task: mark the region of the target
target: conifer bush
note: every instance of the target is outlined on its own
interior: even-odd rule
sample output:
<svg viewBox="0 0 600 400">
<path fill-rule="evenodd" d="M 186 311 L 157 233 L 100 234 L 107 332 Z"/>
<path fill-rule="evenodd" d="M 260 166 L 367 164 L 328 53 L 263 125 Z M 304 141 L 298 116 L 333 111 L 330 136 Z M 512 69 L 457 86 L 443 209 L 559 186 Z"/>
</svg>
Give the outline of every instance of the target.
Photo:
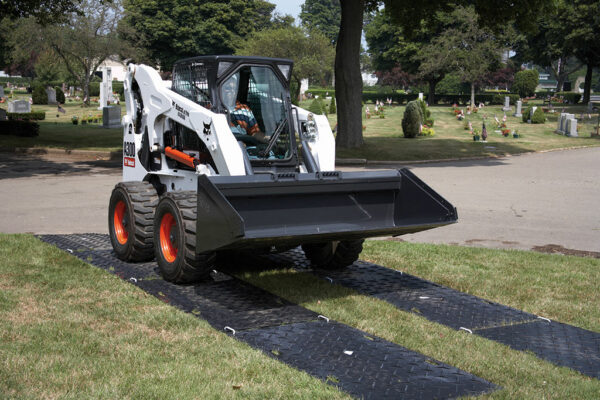
<svg viewBox="0 0 600 400">
<path fill-rule="evenodd" d="M 413 138 L 417 136 L 420 132 L 420 128 L 423 121 L 422 114 L 422 110 L 420 106 L 417 101 L 410 101 L 407 105 L 403 115 L 402 124 L 402 128 L 405 138 Z"/>
</svg>

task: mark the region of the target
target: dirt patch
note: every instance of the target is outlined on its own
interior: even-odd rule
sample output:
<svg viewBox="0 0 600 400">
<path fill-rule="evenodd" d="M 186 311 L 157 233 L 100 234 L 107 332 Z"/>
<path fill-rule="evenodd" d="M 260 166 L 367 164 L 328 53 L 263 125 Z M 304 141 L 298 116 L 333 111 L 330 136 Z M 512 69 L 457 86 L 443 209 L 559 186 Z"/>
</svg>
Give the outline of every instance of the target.
<svg viewBox="0 0 600 400">
<path fill-rule="evenodd" d="M 536 246 L 532 247 L 533 252 L 534 251 L 551 254 L 559 254 L 576 256 L 583 257 L 587 257 L 596 258 L 600 259 L 600 252 L 587 251 L 571 249 L 566 248 L 560 245 L 554 244 L 549 244 L 541 246 Z"/>
</svg>

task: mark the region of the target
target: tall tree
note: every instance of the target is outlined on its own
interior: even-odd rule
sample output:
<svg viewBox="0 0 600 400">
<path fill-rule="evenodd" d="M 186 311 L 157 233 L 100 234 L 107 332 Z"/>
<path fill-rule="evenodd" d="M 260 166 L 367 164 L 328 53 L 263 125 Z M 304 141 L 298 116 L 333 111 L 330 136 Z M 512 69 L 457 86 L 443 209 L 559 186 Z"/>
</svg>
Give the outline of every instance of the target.
<svg viewBox="0 0 600 400">
<path fill-rule="evenodd" d="M 12 1 L 0 1 L 0 21 L 2 21 L 5 17 L 11 19 L 33 17 L 40 23 L 50 23 L 62 20 L 66 14 L 76 11 L 79 0 L 14 0 Z"/>
<path fill-rule="evenodd" d="M 592 83 L 592 74 L 594 68 L 600 66 L 600 3 L 596 0 L 573 0 L 562 5 L 567 12 L 562 13 L 558 16 L 559 22 L 564 28 L 566 32 L 565 39 L 566 45 L 572 48 L 575 55 L 579 60 L 585 64 L 587 68 L 584 86 L 583 103 L 589 102 Z"/>
<path fill-rule="evenodd" d="M 82 0 L 77 10 L 65 16 L 64 23 L 52 25 L 40 25 L 33 18 L 23 19 L 18 25 L 11 38 L 13 46 L 13 56 L 16 60 L 28 57 L 31 51 L 52 51 L 55 57 L 60 59 L 70 74 L 78 80 L 84 91 L 84 101 L 89 105 L 89 85 L 94 73 L 100 64 L 110 56 L 119 53 L 121 43 L 116 34 L 118 20 L 120 19 L 120 5 L 118 1 L 107 2 L 100 0 Z"/>
<path fill-rule="evenodd" d="M 336 48 L 336 62 L 335 66 L 337 111 L 338 117 L 338 133 L 336 140 L 338 147 L 356 147 L 362 145 L 362 81 L 360 73 L 360 45 L 363 16 L 363 10 L 376 8 L 379 4 L 373 0 L 343 0 L 341 4 L 340 32 Z M 531 29 L 534 25 L 534 16 L 548 4 L 547 0 L 497 0 L 493 2 L 483 1 L 474 1 L 476 10 L 485 24 L 497 28 L 514 18 L 519 27 Z M 456 5 L 432 0 L 419 1 L 409 0 L 384 0 L 385 8 L 396 21 L 403 26 L 407 35 L 415 31 L 421 24 L 425 17 L 437 11 L 446 11 Z M 456 0 L 456 4 L 471 4 L 472 0 Z"/>
<path fill-rule="evenodd" d="M 475 87 L 478 81 L 484 77 L 492 68 L 499 65 L 502 50 L 492 34 L 479 26 L 479 17 L 472 6 L 468 7 L 458 6 L 450 13 L 440 17 L 446 27 L 443 32 L 435 37 L 429 45 L 425 46 L 418 57 L 421 61 L 420 70 L 425 74 L 431 74 L 437 71 L 449 71 L 456 72 L 463 82 L 471 84 L 471 104 L 475 105 Z"/>
<path fill-rule="evenodd" d="M 253 33 L 245 42 L 241 42 L 235 54 L 242 55 L 258 55 L 279 58 L 286 58 L 294 60 L 294 66 L 292 72 L 293 90 L 292 94 L 293 98 L 298 98 L 300 87 L 300 81 L 305 78 L 320 79 L 332 71 L 335 51 L 328 38 L 316 31 L 306 32 L 302 28 L 290 26 L 286 28 L 271 29 Z"/>
<path fill-rule="evenodd" d="M 210 54 L 232 54 L 239 43 L 252 32 L 269 27 L 271 23 L 271 14 L 276 5 L 262 0 L 203 0 L 191 2 L 186 0 L 124 0 L 125 15 L 123 23 L 131 28 L 128 32 L 135 33 L 126 38 L 135 44 L 139 41 L 144 44 L 151 59 L 160 64 L 163 69 L 169 70 L 175 61 L 187 57 Z"/>
<path fill-rule="evenodd" d="M 306 0 L 301 7 L 300 17 L 302 26 L 310 30 L 316 30 L 320 32 L 330 40 L 331 44 L 335 45 L 337 41 L 341 17 L 341 11 L 340 0 Z"/>
</svg>

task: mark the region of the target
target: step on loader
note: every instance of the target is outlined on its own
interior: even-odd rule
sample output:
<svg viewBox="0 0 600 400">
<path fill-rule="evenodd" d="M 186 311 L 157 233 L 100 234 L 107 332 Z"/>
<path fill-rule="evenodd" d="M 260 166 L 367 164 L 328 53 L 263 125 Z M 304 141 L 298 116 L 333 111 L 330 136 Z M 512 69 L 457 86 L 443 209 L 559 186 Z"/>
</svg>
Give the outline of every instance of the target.
<svg viewBox="0 0 600 400">
<path fill-rule="evenodd" d="M 174 65 L 172 81 L 163 81 L 157 71 L 149 66 L 130 64 L 124 83 L 126 114 L 123 118 L 123 181 L 115 186 L 110 199 L 108 220 L 111 243 L 117 256 L 126 261 L 156 260 L 164 279 L 178 283 L 193 282 L 207 276 L 214 267 L 217 254 L 236 252 L 278 252 L 301 246 L 310 262 L 317 268 L 344 268 L 358 259 L 365 238 L 385 235 L 398 236 L 457 222 L 456 209 L 407 169 L 381 171 L 345 172 L 335 171 L 335 140 L 326 116 L 314 114 L 292 104 L 289 92 L 290 79 L 293 65 L 291 60 L 256 57 L 203 56 L 181 60 Z"/>
</svg>

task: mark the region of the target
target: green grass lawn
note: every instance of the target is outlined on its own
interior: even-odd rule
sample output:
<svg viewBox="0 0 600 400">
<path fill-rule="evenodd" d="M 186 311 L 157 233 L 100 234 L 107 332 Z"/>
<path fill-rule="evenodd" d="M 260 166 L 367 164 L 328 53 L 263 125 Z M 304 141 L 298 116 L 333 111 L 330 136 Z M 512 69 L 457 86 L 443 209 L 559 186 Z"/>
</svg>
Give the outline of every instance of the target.
<svg viewBox="0 0 600 400">
<path fill-rule="evenodd" d="M 82 262 L 67 254 L 28 235 L 0 235 L 0 397 L 19 398 L 230 398 L 342 398 L 344 394 L 318 380 L 278 362 L 212 328 L 204 321 L 171 307 L 116 277 Z M 400 311 L 387 303 L 323 281 L 309 274 L 289 270 L 240 272 L 238 276 L 314 311 L 455 366 L 498 384 L 504 388 L 482 398 L 596 399 L 600 391 L 600 382 L 566 368 L 557 367 L 528 353 L 515 351 L 501 344 L 430 322 L 416 314 Z M 600 279 L 600 260 L 525 252 L 374 241 L 368 241 L 362 258 L 405 271 L 452 287 L 531 312 L 596 331 L 600 330 L 597 283 Z"/>
<path fill-rule="evenodd" d="M 580 138 L 571 138 L 555 134 L 557 115 L 548 115 L 548 121 L 542 125 L 527 124 L 509 114 L 507 124 L 509 129 L 516 129 L 522 137 L 517 139 L 511 137 L 505 138 L 498 133 L 494 133 L 495 125 L 491 122 L 495 113 L 501 120 L 503 113 L 500 106 L 490 106 L 475 114 L 467 116 L 475 127 L 481 128 L 482 117 L 486 116 L 487 127 L 489 135 L 487 143 L 472 141 L 471 135 L 464 128 L 464 122 L 456 120 L 448 106 L 431 107 L 432 115 L 435 120 L 435 136 L 404 139 L 401 128 L 401 122 L 405 106 L 386 107 L 386 119 L 375 117 L 363 120 L 365 145 L 360 148 L 338 150 L 337 154 L 338 158 L 365 158 L 369 160 L 394 160 L 405 161 L 494 156 L 581 146 L 600 146 L 600 139 L 589 137 L 598 116 L 593 114 L 592 120 L 579 121 Z M 73 125 L 70 118 L 78 115 L 80 122 L 83 117 L 100 114 L 96 106 L 82 107 L 81 103 L 68 103 L 64 106 L 66 114 L 58 113 L 55 106 L 33 106 L 33 110 L 46 110 L 46 119 L 40 122 L 40 136 L 35 138 L 20 138 L 12 136 L 0 135 L 0 148 L 29 147 L 43 147 L 116 151 L 122 149 L 122 129 L 102 129 L 101 124 Z M 567 111 L 579 115 L 586 107 L 580 106 L 567 106 Z M 335 125 L 336 115 L 329 116 L 331 124 Z M 307 108 L 310 102 L 305 102 L 300 105 Z M 374 104 L 368 104 L 372 112 Z M 126 110 L 122 104 L 122 115 Z"/>
<path fill-rule="evenodd" d="M 44 106 L 36 105 L 32 106 L 32 111 L 46 111 L 46 119 L 38 122 L 40 126 L 40 133 L 38 137 L 30 138 L 22 138 L 6 135 L 0 135 L 0 148 L 8 148 L 23 147 L 27 148 L 42 147 L 69 149 L 102 150 L 107 151 L 118 151 L 122 149 L 123 129 L 102 129 L 101 110 L 97 110 L 97 106 L 84 107 L 80 102 L 64 104 L 65 114 L 58 112 L 56 106 Z M 100 115 L 100 123 L 73 125 L 71 120 L 73 116 L 77 116 L 80 122 L 83 118 Z M 125 108 L 123 104 L 121 112 L 124 116 Z"/>
<path fill-rule="evenodd" d="M 579 138 L 566 137 L 555 133 L 558 114 L 547 114 L 547 123 L 538 125 L 523 123 L 521 118 L 513 117 L 512 112 L 507 114 L 507 127 L 518 131 L 522 137 L 516 139 L 512 137 L 505 138 L 499 133 L 495 133 L 494 113 L 501 121 L 504 114 L 500 106 L 488 106 L 476 113 L 466 116 L 473 126 L 481 130 L 483 117 L 486 117 L 486 125 L 488 133 L 487 143 L 473 141 L 470 133 L 464 129 L 464 121 L 458 121 L 448 105 L 430 107 L 434 121 L 435 136 L 431 137 L 404 138 L 401 126 L 405 106 L 386 107 L 384 120 L 374 115 L 369 119 L 363 118 L 364 145 L 356 149 L 338 149 L 337 158 L 365 158 L 369 160 L 397 160 L 406 161 L 474 157 L 483 157 L 584 146 L 600 146 L 600 138 L 591 138 L 591 133 L 596 124 L 598 115 L 593 113 L 591 121 L 586 117 L 585 123 L 579 122 Z M 575 113 L 577 117 L 585 110 L 585 105 L 566 106 L 566 112 Z M 367 105 L 373 115 L 374 105 L 370 103 L 363 107 L 363 117 Z M 328 115 L 331 125 L 335 125 L 337 117 L 333 115 Z M 311 101 L 305 101 L 300 105 L 306 109 Z"/>
</svg>

